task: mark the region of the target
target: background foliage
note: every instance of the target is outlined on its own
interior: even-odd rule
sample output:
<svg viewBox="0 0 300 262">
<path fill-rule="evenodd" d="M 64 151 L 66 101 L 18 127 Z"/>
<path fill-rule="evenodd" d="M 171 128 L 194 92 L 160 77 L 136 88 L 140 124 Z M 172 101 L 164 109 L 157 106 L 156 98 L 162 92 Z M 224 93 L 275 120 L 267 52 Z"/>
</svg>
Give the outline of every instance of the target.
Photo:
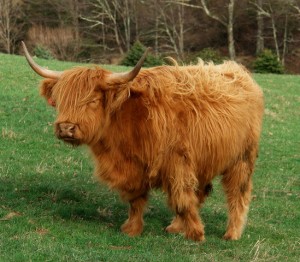
<svg viewBox="0 0 300 262">
<path fill-rule="evenodd" d="M 265 49 L 261 54 L 260 53 L 254 63 L 254 72 L 259 73 L 265 73 L 282 74 L 284 73 L 284 69 L 282 65 L 278 60 L 278 59 L 274 53 L 271 50 Z"/>
<path fill-rule="evenodd" d="M 36 46 L 33 51 L 34 55 L 40 58 L 47 59 L 45 60 L 53 59 L 53 57 L 50 51 L 43 47 L 44 46 Z"/>
<path fill-rule="evenodd" d="M 228 58 L 235 59 L 251 69 L 256 56 L 264 49 L 272 50 L 286 71 L 292 73 L 300 73 L 300 49 L 298 44 L 300 39 L 300 2 L 296 0 L 185 0 L 88 0 L 0 0 L 0 52 L 15 54 L 21 53 L 20 46 L 20 41 L 25 40 L 31 52 L 38 46 L 42 46 L 50 52 L 56 59 L 72 61 L 87 61 L 93 63 L 117 64 L 121 62 L 137 40 L 144 45 L 153 48 L 153 54 L 160 57 L 171 56 L 180 61 L 189 62 L 191 57 L 196 57 L 199 52 L 210 50 Z M 229 32 L 232 32 L 233 39 L 229 40 Z M 237 56 L 231 57 L 234 50 Z"/>
<path fill-rule="evenodd" d="M 142 56 L 146 49 L 146 47 L 139 42 L 136 42 L 128 52 L 124 58 L 121 62 L 121 65 L 128 66 L 135 66 L 139 60 Z M 157 56 L 156 56 L 152 54 L 148 54 L 143 64 L 144 67 L 149 67 L 158 66 L 163 64 L 163 60 Z"/>
<path fill-rule="evenodd" d="M 225 59 L 226 61 L 226 57 L 223 57 L 220 52 L 211 48 L 204 48 L 199 52 L 194 55 L 195 57 L 193 60 L 193 62 L 197 62 L 198 59 L 201 59 L 206 62 L 212 62 L 215 64 L 221 64 Z"/>
</svg>

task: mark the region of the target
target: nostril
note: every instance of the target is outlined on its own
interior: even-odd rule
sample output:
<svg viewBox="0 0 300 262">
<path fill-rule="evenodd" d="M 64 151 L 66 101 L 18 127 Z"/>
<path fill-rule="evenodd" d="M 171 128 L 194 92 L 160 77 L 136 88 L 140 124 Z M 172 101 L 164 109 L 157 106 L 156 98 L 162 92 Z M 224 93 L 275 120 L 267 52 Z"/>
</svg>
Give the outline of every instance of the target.
<svg viewBox="0 0 300 262">
<path fill-rule="evenodd" d="M 69 136 L 74 134 L 75 133 L 76 125 L 71 123 L 60 123 L 56 126 L 58 126 L 58 130 L 60 134 L 60 135 L 65 136 Z"/>
<path fill-rule="evenodd" d="M 74 132 L 75 130 L 75 125 L 70 125 L 68 128 L 69 131 Z"/>
</svg>

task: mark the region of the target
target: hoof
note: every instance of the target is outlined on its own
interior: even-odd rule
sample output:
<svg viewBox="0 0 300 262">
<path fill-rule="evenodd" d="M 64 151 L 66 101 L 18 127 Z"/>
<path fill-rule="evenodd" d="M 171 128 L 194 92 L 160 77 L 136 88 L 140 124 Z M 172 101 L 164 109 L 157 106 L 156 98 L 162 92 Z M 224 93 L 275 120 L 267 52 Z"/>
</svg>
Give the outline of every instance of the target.
<svg viewBox="0 0 300 262">
<path fill-rule="evenodd" d="M 185 238 L 188 239 L 198 242 L 202 242 L 205 241 L 204 232 L 200 231 L 199 232 L 197 231 L 192 231 L 194 232 L 190 232 L 185 234 Z"/>
<path fill-rule="evenodd" d="M 182 220 L 179 216 L 176 216 L 172 221 L 170 225 L 167 227 L 166 227 L 165 231 L 169 233 L 184 233 L 184 228 Z"/>
<path fill-rule="evenodd" d="M 182 227 L 173 225 L 172 223 L 170 226 L 169 224 L 168 228 L 167 226 L 165 230 L 167 233 L 183 233 L 184 231 Z"/>
<path fill-rule="evenodd" d="M 140 236 L 142 233 L 143 229 L 143 225 L 137 223 L 126 221 L 121 227 L 121 231 L 131 237 L 138 236 Z"/>
<path fill-rule="evenodd" d="M 224 236 L 223 237 L 224 240 L 236 240 L 241 239 L 239 238 L 241 237 L 236 234 L 230 232 L 226 232 Z"/>
</svg>

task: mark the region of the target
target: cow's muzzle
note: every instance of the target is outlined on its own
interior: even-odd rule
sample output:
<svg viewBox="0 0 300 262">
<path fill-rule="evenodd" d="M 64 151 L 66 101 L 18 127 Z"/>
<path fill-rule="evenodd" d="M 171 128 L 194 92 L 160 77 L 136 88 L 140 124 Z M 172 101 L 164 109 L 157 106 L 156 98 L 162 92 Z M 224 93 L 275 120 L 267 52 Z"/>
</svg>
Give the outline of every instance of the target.
<svg viewBox="0 0 300 262">
<path fill-rule="evenodd" d="M 76 136 L 77 130 L 78 132 L 78 127 L 77 125 L 72 123 L 65 122 L 63 123 L 57 123 L 55 132 L 57 137 L 62 140 L 66 142 L 71 144 L 76 145 L 80 144 L 80 142 L 78 138 Z"/>
</svg>

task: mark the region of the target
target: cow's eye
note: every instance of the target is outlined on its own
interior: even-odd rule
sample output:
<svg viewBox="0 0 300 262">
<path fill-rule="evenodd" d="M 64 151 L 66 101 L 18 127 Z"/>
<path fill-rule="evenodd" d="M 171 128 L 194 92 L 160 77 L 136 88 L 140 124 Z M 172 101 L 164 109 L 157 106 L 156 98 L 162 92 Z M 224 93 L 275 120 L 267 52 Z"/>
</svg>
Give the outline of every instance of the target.
<svg viewBox="0 0 300 262">
<path fill-rule="evenodd" d="M 91 101 L 87 104 L 90 106 L 90 107 L 96 109 L 99 105 L 100 99 L 95 99 Z"/>
</svg>

